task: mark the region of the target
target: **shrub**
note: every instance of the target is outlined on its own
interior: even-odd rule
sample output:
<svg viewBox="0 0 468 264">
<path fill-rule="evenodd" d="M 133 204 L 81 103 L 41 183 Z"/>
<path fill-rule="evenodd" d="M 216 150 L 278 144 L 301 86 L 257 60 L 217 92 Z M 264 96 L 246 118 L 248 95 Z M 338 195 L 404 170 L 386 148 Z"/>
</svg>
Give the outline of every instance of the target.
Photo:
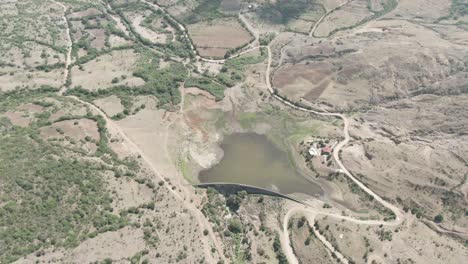
<svg viewBox="0 0 468 264">
<path fill-rule="evenodd" d="M 230 210 L 230 211 L 235 212 L 239 209 L 240 205 L 242 202 L 242 198 L 238 195 L 230 195 L 226 201 L 226 204 Z"/>
<path fill-rule="evenodd" d="M 440 214 L 436 215 L 434 218 L 434 222 L 437 223 L 441 223 L 444 219 L 442 215 Z"/>
<path fill-rule="evenodd" d="M 233 233 L 237 234 L 242 232 L 243 230 L 242 223 L 237 219 L 231 219 L 229 222 L 228 226 L 228 230 Z"/>
</svg>

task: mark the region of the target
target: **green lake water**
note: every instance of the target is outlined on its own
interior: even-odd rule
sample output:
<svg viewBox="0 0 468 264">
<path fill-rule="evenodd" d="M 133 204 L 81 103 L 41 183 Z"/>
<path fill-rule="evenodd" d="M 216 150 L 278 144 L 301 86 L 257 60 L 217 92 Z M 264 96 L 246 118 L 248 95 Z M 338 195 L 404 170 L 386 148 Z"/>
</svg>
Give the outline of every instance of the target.
<svg viewBox="0 0 468 264">
<path fill-rule="evenodd" d="M 317 185 L 309 181 L 295 169 L 289 160 L 287 153 L 278 148 L 270 142 L 266 136 L 253 133 L 240 133 L 225 136 L 221 146 L 224 152 L 224 155 L 220 162 L 211 168 L 200 172 L 199 179 L 201 183 L 212 183 L 216 182 L 237 183 L 260 187 L 280 192 L 284 194 L 301 193 L 316 196 L 322 193 L 321 188 Z"/>
</svg>

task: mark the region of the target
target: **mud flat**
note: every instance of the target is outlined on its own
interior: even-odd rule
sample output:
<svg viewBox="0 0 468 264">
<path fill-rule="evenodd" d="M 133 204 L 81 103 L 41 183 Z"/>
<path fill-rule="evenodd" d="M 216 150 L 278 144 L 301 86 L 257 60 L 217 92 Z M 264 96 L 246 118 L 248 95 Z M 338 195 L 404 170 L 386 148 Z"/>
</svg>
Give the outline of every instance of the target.
<svg viewBox="0 0 468 264">
<path fill-rule="evenodd" d="M 276 191 L 286 194 L 300 193 L 314 196 L 318 196 L 322 195 L 322 189 L 317 185 L 309 181 L 295 169 L 289 160 L 287 153 L 281 150 L 271 143 L 266 136 L 253 133 L 238 133 L 226 136 L 221 144 L 224 154 L 220 162 L 211 168 L 200 172 L 199 179 L 201 183 L 225 182 L 226 183 L 237 183 L 259 187 Z"/>
</svg>

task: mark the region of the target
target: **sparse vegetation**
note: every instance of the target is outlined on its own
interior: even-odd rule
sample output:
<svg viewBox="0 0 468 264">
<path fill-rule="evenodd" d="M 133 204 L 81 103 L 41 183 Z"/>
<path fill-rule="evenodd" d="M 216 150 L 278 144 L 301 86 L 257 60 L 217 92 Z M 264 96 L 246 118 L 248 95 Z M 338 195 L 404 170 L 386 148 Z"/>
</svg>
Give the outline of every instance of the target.
<svg viewBox="0 0 468 264">
<path fill-rule="evenodd" d="M 299 0 L 295 1 L 283 0 L 278 0 L 273 2 L 269 0 L 260 10 L 260 14 L 262 18 L 274 23 L 280 23 L 285 24 L 292 19 L 296 18 L 300 15 L 308 10 L 315 1 L 316 0 Z"/>
<path fill-rule="evenodd" d="M 192 11 L 188 13 L 182 18 L 182 22 L 186 24 L 193 24 L 205 20 L 211 20 L 227 16 L 218 10 L 222 0 L 198 0 L 198 4 L 196 8 Z"/>
</svg>

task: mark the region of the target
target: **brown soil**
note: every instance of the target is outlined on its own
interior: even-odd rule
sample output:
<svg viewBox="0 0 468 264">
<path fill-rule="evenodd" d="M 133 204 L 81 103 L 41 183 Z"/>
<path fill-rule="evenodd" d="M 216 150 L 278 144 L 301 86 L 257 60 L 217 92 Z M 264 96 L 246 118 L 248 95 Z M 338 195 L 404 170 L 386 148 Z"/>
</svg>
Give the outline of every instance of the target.
<svg viewBox="0 0 468 264">
<path fill-rule="evenodd" d="M 101 13 L 98 9 L 94 8 L 88 8 L 88 9 L 72 13 L 73 14 L 68 15 L 69 18 L 79 18 L 87 16 L 98 15 L 96 14 L 101 14 Z"/>
<path fill-rule="evenodd" d="M 330 77 L 333 73 L 329 64 L 320 62 L 308 64 L 300 63 L 302 64 L 289 64 L 280 68 L 273 76 L 273 85 L 281 91 L 281 93 L 292 99 L 298 99 L 302 97 L 312 101 L 318 99 L 323 92 L 327 89 L 331 82 Z"/>
<path fill-rule="evenodd" d="M 189 25 L 188 28 L 189 33 L 195 45 L 201 53 L 203 52 L 202 56 L 219 57 L 224 56 L 224 54 L 227 50 L 235 48 L 248 42 L 252 37 L 248 31 L 242 27 L 238 21 L 234 19 L 219 19 L 208 22 L 202 22 L 195 24 Z"/>
<path fill-rule="evenodd" d="M 312 102 L 318 99 L 326 89 L 327 89 L 331 82 L 330 80 L 324 80 L 324 81 L 319 84 L 319 85 L 315 87 L 303 97 L 306 99 Z"/>
<path fill-rule="evenodd" d="M 11 112 L 9 111 L 4 114 L 5 117 L 9 119 L 12 124 L 17 126 L 26 127 L 28 126 L 31 120 L 31 118 L 27 116 L 24 115 L 26 114 L 19 112 Z"/>
</svg>

